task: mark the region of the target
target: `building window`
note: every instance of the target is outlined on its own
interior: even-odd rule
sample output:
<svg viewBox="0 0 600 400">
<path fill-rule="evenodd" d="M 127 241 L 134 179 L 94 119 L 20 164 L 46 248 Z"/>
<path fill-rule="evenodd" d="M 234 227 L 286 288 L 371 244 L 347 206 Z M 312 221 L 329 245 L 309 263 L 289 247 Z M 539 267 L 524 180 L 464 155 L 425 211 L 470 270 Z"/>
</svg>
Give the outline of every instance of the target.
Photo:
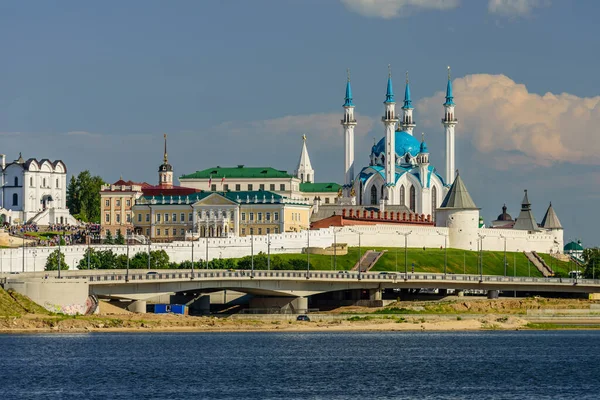
<svg viewBox="0 0 600 400">
<path fill-rule="evenodd" d="M 247 213 L 243 212 L 241 214 L 241 219 L 242 221 L 246 221 L 246 214 Z"/>
<path fill-rule="evenodd" d="M 15 193 L 13 195 L 13 204 L 11 205 L 16 206 L 18 205 L 18 195 L 19 194 Z"/>
<path fill-rule="evenodd" d="M 253 185 L 252 184 L 248 184 L 248 191 L 252 191 L 253 189 Z"/>
<path fill-rule="evenodd" d="M 285 191 L 285 184 L 280 184 L 280 191 Z"/>
<path fill-rule="evenodd" d="M 270 191 L 275 191 L 275 184 L 270 184 Z"/>
<path fill-rule="evenodd" d="M 223 190 L 225 191 L 229 191 L 229 186 L 228 184 L 224 184 L 223 186 Z"/>
<path fill-rule="evenodd" d="M 159 227 L 156 231 L 156 235 L 159 236 L 161 235 L 161 230 Z"/>
<path fill-rule="evenodd" d="M 262 235 L 262 228 L 258 228 L 258 234 L 261 235 Z"/>
<path fill-rule="evenodd" d="M 108 207 L 110 206 L 110 201 L 111 200 L 107 199 L 105 201 L 105 206 Z"/>
<path fill-rule="evenodd" d="M 185 231 L 182 227 L 182 229 L 180 229 L 180 234 L 181 236 L 185 236 Z M 57 263 L 58 265 L 58 262 Z"/>
<path fill-rule="evenodd" d="M 156 215 L 156 222 L 160 222 L 161 220 L 161 215 L 162 214 L 158 213 Z"/>
<path fill-rule="evenodd" d="M 117 199 L 116 202 L 116 207 L 120 207 L 121 206 L 121 202 L 120 199 Z"/>
<path fill-rule="evenodd" d="M 257 219 L 258 221 L 262 221 L 262 212 L 258 212 L 257 215 Z"/>
<path fill-rule="evenodd" d="M 330 204 L 330 198 L 326 197 L 325 200 L 325 204 Z"/>
<path fill-rule="evenodd" d="M 127 223 L 131 223 L 131 214 L 127 214 L 126 217 L 126 221 Z"/>
<path fill-rule="evenodd" d="M 235 190 L 237 191 L 241 191 L 241 186 L 240 184 L 236 184 L 235 186 Z"/>
<path fill-rule="evenodd" d="M 250 234 L 253 235 L 254 233 L 254 228 L 250 228 Z"/>
<path fill-rule="evenodd" d="M 269 234 L 270 234 L 270 228 L 266 228 L 266 233 Z"/>
<path fill-rule="evenodd" d="M 416 194 L 414 185 L 411 185 L 410 190 L 410 203 L 409 207 L 412 212 L 415 212 Z"/>
<path fill-rule="evenodd" d="M 241 234 L 244 235 L 246 234 L 246 229 L 244 228 L 241 229 Z"/>
<path fill-rule="evenodd" d="M 274 221 L 278 221 L 279 219 L 279 214 L 278 212 L 274 212 L 273 215 L 273 217 Z"/>
<path fill-rule="evenodd" d="M 149 238 L 150 234 L 150 229 L 148 228 L 146 228 L 145 233 L 146 231 L 146 236 L 148 236 Z"/>
<path fill-rule="evenodd" d="M 371 188 L 371 205 L 377 205 L 377 189 L 375 185 L 374 184 Z"/>
<path fill-rule="evenodd" d="M 126 200 L 126 206 L 129 207 L 131 206 L 131 200 Z M 58 265 L 58 262 L 57 263 Z"/>
<path fill-rule="evenodd" d="M 177 222 L 177 215 L 178 214 L 174 213 L 172 215 L 172 220 L 173 222 Z"/>
<path fill-rule="evenodd" d="M 15 177 L 14 180 L 14 186 L 18 186 L 18 177 Z"/>
<path fill-rule="evenodd" d="M 400 190 L 400 205 L 404 206 L 406 204 L 405 199 L 405 189 L 404 185 L 401 185 Z"/>
<path fill-rule="evenodd" d="M 33 177 L 30 177 L 30 186 L 33 187 L 34 185 L 33 181 Z"/>
<path fill-rule="evenodd" d="M 142 220 L 142 214 L 137 214 L 138 216 L 138 222 L 141 222 Z"/>
<path fill-rule="evenodd" d="M 170 231 L 167 227 L 165 230 L 165 236 L 169 236 L 169 233 Z"/>
<path fill-rule="evenodd" d="M 43 178 L 43 187 L 46 187 L 46 178 Z M 15 186 L 17 186 L 17 178 L 15 178 Z"/>
<path fill-rule="evenodd" d="M 110 214 L 106 213 L 105 216 L 105 222 L 108 223 L 110 222 Z"/>
<path fill-rule="evenodd" d="M 278 227 L 274 227 L 274 233 L 277 234 L 278 232 Z"/>
<path fill-rule="evenodd" d="M 185 220 L 185 215 L 184 213 L 180 213 L 180 222 L 184 222 Z"/>
<path fill-rule="evenodd" d="M 270 212 L 266 212 L 265 215 L 265 217 L 266 221 L 270 221 L 271 219 L 271 214 Z"/>
<path fill-rule="evenodd" d="M 116 214 L 116 222 L 119 223 L 121 222 L 120 214 Z"/>
<path fill-rule="evenodd" d="M 255 213 L 251 212 L 249 214 L 249 219 L 250 221 L 254 221 L 254 214 Z"/>
<path fill-rule="evenodd" d="M 260 184 L 259 186 L 259 190 L 263 191 L 265 190 L 265 186 L 264 184 Z"/>
<path fill-rule="evenodd" d="M 57 177 L 56 182 L 56 188 L 59 188 L 59 180 Z M 57 264 L 58 266 L 58 261 Z"/>
<path fill-rule="evenodd" d="M 188 221 L 191 222 L 193 221 L 193 213 L 189 213 L 188 217 Z"/>
<path fill-rule="evenodd" d="M 150 214 L 148 214 L 150 213 L 146 214 L 145 218 L 145 222 L 150 222 Z"/>
<path fill-rule="evenodd" d="M 233 220 L 235 219 L 235 212 L 232 210 L 230 213 L 230 219 Z"/>
<path fill-rule="evenodd" d="M 211 184 L 211 191 L 216 191 L 216 184 Z"/>
<path fill-rule="evenodd" d="M 165 213 L 164 217 L 164 221 L 167 222 L 169 221 L 169 214 L 167 213 Z"/>
</svg>

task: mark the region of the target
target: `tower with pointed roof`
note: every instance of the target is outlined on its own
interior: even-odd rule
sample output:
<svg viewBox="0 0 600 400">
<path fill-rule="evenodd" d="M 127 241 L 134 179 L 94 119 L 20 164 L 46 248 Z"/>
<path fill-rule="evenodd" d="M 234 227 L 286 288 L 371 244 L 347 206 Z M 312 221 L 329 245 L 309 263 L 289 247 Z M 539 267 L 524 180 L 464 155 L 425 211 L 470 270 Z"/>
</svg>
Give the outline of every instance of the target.
<svg viewBox="0 0 600 400">
<path fill-rule="evenodd" d="M 388 64 L 388 77 L 387 84 L 386 99 L 384 102 L 384 114 L 382 118 L 382 121 L 385 127 L 385 157 L 384 161 L 385 175 L 385 187 L 388 189 L 383 193 L 387 196 L 387 201 L 393 204 L 392 191 L 389 189 L 395 186 L 396 179 L 396 150 L 395 139 L 396 137 L 395 128 L 398 121 L 395 111 L 395 100 L 393 91 L 391 70 L 391 66 Z"/>
<path fill-rule="evenodd" d="M 407 132 L 413 136 L 413 132 L 415 125 L 413 118 L 413 111 L 414 109 L 412 104 L 410 88 L 408 76 L 408 72 L 406 72 L 406 76 L 405 91 L 404 101 L 402 109 L 403 114 L 401 123 L 398 125 L 400 129 Z"/>
<path fill-rule="evenodd" d="M 351 186 L 354 178 L 354 129 L 357 124 L 354 114 L 354 106 L 350 78 L 350 72 L 348 68 L 347 75 L 345 101 L 343 105 L 344 111 L 344 115 L 341 124 L 343 126 L 344 134 L 344 186 L 347 196 L 349 195 Z"/>
<path fill-rule="evenodd" d="M 446 184 L 451 185 L 454 179 L 455 165 L 455 127 L 458 121 L 455 117 L 454 110 L 455 105 L 453 97 L 452 84 L 450 71 L 450 67 L 448 65 L 448 77 L 445 101 L 443 105 L 444 107 L 444 116 L 442 119 L 442 123 L 444 127 L 446 144 L 445 145 L 445 159 L 446 165 L 445 176 Z"/>
<path fill-rule="evenodd" d="M 555 212 L 551 202 L 550 202 L 549 206 L 544 216 L 540 225 L 543 228 L 552 230 L 557 229 L 563 229 L 563 228 Z"/>
<path fill-rule="evenodd" d="M 167 136 L 168 135 L 164 134 L 164 150 L 163 163 L 159 168 L 158 172 L 159 178 L 159 185 L 163 187 L 169 188 L 173 186 L 173 167 L 168 163 L 167 144 Z"/>
<path fill-rule="evenodd" d="M 514 225 L 513 229 L 520 230 L 524 230 L 532 232 L 538 231 L 539 227 L 531 210 L 531 203 L 529 202 L 527 190 L 524 190 L 524 197 L 522 201 L 522 205 L 521 210 L 518 216 Z"/>
<path fill-rule="evenodd" d="M 301 183 L 314 183 L 314 171 L 311 164 L 306 145 L 306 135 L 302 135 L 303 145 L 297 168 L 294 173 L 301 181 Z"/>
</svg>

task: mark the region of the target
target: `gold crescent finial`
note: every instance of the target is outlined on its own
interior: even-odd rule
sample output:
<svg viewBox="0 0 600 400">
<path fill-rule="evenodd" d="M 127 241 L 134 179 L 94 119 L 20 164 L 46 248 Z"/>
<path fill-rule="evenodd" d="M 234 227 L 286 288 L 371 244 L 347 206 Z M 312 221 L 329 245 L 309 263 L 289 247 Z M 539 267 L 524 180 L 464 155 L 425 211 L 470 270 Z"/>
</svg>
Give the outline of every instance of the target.
<svg viewBox="0 0 600 400">
<path fill-rule="evenodd" d="M 307 134 L 303 134 L 302 138 L 304 142 L 305 142 L 307 138 L 306 135 Z"/>
<path fill-rule="evenodd" d="M 425 134 L 426 133 L 422 132 L 422 141 L 424 141 Z"/>
<path fill-rule="evenodd" d="M 448 80 L 451 80 L 451 67 L 449 66 L 447 66 L 448 76 Z"/>
<path fill-rule="evenodd" d="M 391 70 L 391 64 L 388 64 L 388 78 L 391 78 L 392 75 Z"/>
<path fill-rule="evenodd" d="M 351 69 L 347 68 L 347 81 L 350 82 L 350 70 Z"/>
</svg>

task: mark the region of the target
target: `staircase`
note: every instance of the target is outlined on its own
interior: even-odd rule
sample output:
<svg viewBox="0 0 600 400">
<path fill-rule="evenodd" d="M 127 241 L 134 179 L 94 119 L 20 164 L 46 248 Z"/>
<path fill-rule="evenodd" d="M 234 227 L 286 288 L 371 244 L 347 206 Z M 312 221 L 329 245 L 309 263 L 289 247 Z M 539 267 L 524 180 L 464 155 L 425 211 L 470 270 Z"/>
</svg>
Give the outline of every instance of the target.
<svg viewBox="0 0 600 400">
<path fill-rule="evenodd" d="M 554 274 L 553 272 L 539 256 L 534 252 L 524 252 L 525 255 L 528 259 L 538 270 L 545 277 L 549 277 L 553 275 Z"/>
<path fill-rule="evenodd" d="M 549 273 L 550 273 L 550 276 L 554 276 L 554 272 L 552 269 L 538 253 L 534 251 L 532 251 L 532 253 Z"/>
<path fill-rule="evenodd" d="M 359 267 L 361 272 L 368 272 L 376 263 L 381 257 L 385 251 L 378 252 L 371 250 L 367 250 L 361 258 L 359 262 L 357 262 L 351 270 L 354 271 L 359 271 Z"/>
</svg>

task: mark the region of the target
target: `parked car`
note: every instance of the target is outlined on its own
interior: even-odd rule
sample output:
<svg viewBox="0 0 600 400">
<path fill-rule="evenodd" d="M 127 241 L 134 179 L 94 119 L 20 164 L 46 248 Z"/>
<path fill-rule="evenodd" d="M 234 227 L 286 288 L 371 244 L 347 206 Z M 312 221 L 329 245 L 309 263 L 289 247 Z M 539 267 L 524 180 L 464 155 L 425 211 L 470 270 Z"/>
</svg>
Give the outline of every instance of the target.
<svg viewBox="0 0 600 400">
<path fill-rule="evenodd" d="M 297 319 L 295 320 L 300 321 L 310 322 L 310 318 L 306 315 L 298 315 Z"/>
</svg>

